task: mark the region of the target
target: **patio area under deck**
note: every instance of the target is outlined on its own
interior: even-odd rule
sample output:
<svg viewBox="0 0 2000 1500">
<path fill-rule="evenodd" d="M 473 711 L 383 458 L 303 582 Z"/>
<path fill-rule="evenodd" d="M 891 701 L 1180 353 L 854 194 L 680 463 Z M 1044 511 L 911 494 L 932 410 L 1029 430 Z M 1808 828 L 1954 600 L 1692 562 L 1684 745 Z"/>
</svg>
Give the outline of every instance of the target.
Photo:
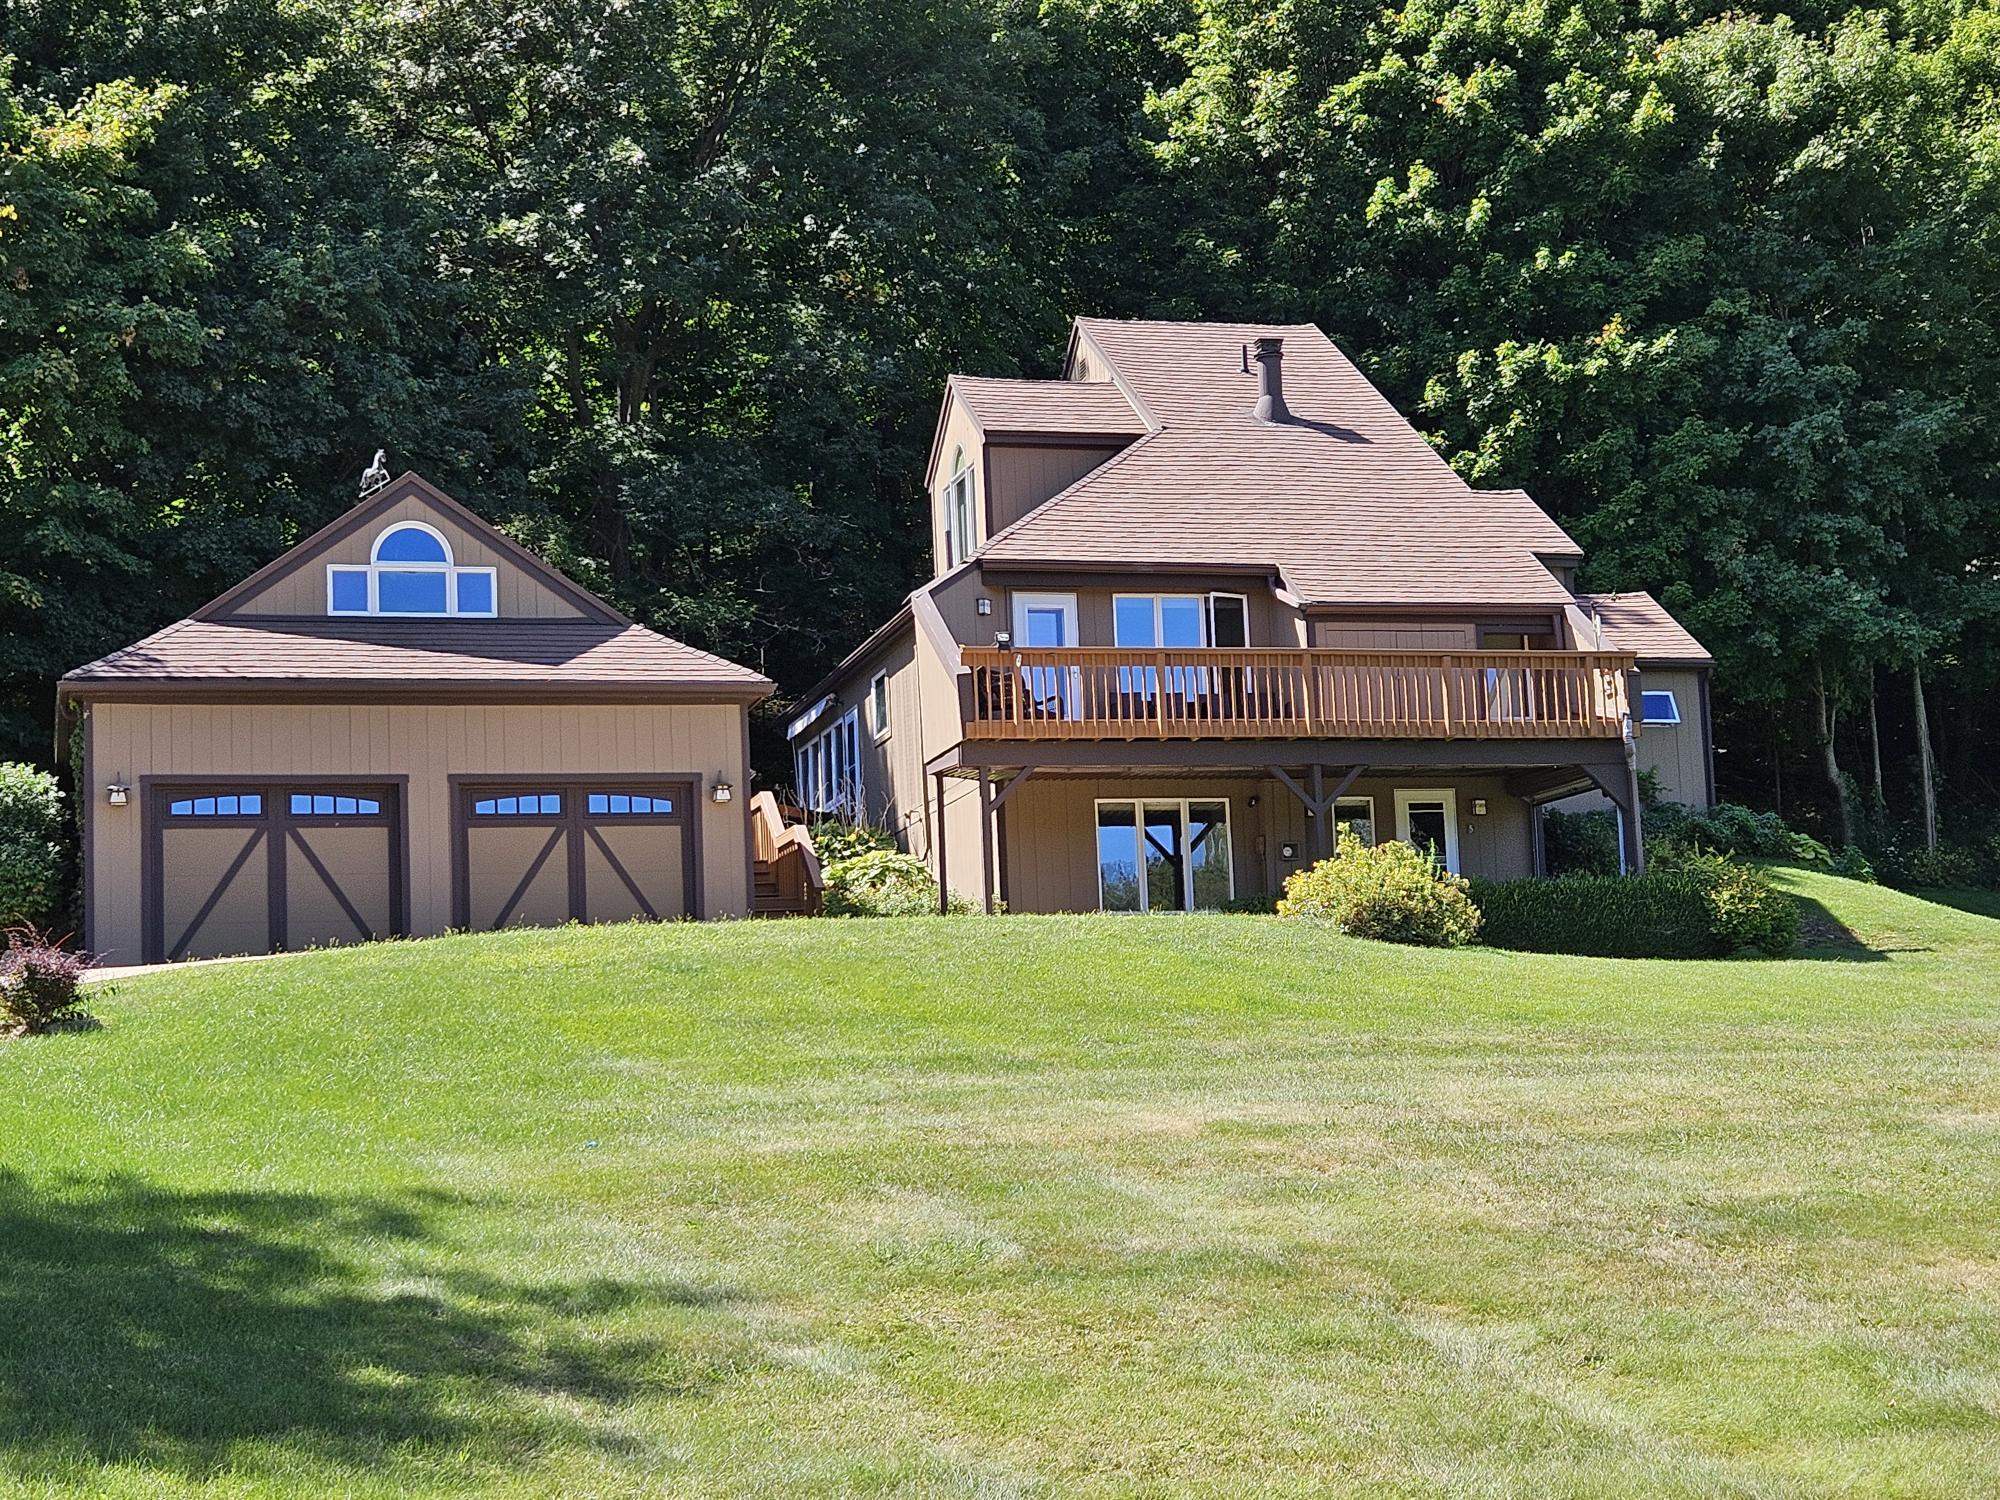
<svg viewBox="0 0 2000 1500">
<path fill-rule="evenodd" d="M 964 740 L 925 766 L 934 805 L 929 812 L 943 828 L 948 784 L 956 779 L 976 782 L 983 904 L 994 909 L 997 815 L 1025 787 L 1052 777 L 1121 778 L 1219 776 L 1270 778 L 1304 809 L 1314 859 L 1329 856 L 1334 844 L 1332 809 L 1363 776 L 1497 777 L 1507 793 L 1527 804 L 1535 844 L 1533 868 L 1543 869 L 1539 818 L 1532 815 L 1541 805 L 1584 790 L 1602 790 L 1620 812 L 1622 852 L 1627 870 L 1641 873 L 1644 863 L 1638 780 L 1630 743 L 1621 733 L 1618 737 L 1467 739 L 1291 738 L 1172 739 L 1136 743 L 1128 739 Z M 948 839 L 937 840 L 941 910 L 950 893 Z"/>
</svg>

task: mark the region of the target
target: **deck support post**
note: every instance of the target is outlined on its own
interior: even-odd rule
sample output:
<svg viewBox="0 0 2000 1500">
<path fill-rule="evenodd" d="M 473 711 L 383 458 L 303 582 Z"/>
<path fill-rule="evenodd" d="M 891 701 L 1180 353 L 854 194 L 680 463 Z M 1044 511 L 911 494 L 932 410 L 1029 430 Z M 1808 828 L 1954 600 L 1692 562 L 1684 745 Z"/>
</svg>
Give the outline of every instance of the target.
<svg viewBox="0 0 2000 1500">
<path fill-rule="evenodd" d="M 934 778 L 937 806 L 936 831 L 937 873 L 939 888 L 939 915 L 949 915 L 948 850 L 945 821 L 947 777 L 942 773 L 935 773 Z"/>
<path fill-rule="evenodd" d="M 978 777 L 978 791 L 980 807 L 982 868 L 982 901 L 984 913 L 990 916 L 994 910 L 994 804 L 990 769 L 981 766 Z"/>
<path fill-rule="evenodd" d="M 1329 791 L 1325 784 L 1325 766 L 1315 762 L 1309 769 L 1310 790 L 1305 789 L 1283 766 L 1271 765 L 1266 767 L 1267 772 L 1293 793 L 1304 806 L 1314 821 L 1311 843 L 1316 853 L 1328 858 L 1335 850 L 1333 814 L 1339 797 L 1350 788 L 1363 769 L 1359 764 L 1343 770 Z"/>
<path fill-rule="evenodd" d="M 1641 802 L 1636 765 L 1629 761 L 1623 766 L 1584 766 L 1589 777 L 1617 808 L 1620 831 L 1620 850 L 1623 873 L 1637 875 L 1645 873 Z"/>
</svg>

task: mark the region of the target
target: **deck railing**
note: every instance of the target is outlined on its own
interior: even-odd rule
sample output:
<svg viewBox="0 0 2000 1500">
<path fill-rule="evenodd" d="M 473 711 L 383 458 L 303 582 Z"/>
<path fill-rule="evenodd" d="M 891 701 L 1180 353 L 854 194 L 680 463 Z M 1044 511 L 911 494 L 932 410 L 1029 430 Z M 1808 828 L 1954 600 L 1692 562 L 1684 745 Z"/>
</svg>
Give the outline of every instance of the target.
<svg viewBox="0 0 2000 1500">
<path fill-rule="evenodd" d="M 1437 653 L 1242 649 L 966 648 L 961 653 L 969 675 L 965 734 L 974 739 L 1124 739 L 1318 737 L 1451 739 L 1616 737 L 1624 733 L 1631 655 L 1618 653 L 1525 651 Z"/>
</svg>

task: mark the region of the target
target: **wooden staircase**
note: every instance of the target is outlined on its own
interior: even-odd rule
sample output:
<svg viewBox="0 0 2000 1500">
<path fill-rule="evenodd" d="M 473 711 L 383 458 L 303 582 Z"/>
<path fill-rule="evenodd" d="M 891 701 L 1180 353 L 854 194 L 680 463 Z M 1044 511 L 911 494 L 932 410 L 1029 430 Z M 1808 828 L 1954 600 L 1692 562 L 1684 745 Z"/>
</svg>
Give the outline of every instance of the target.
<svg viewBox="0 0 2000 1500">
<path fill-rule="evenodd" d="M 784 811 L 771 792 L 759 792 L 752 797 L 753 859 L 752 911 L 755 916 L 768 917 L 818 915 L 823 884 L 819 862 L 808 832 L 801 823 L 787 822 Z"/>
</svg>

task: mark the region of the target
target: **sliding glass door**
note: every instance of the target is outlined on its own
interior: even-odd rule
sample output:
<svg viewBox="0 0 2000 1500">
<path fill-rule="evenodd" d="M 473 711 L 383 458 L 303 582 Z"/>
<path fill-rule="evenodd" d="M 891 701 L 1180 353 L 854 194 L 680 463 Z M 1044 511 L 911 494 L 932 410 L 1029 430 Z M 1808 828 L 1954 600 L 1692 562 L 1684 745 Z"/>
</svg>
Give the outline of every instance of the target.
<svg viewBox="0 0 2000 1500">
<path fill-rule="evenodd" d="M 1227 801 L 1203 799 L 1100 800 L 1095 807 L 1101 907 L 1108 911 L 1180 911 L 1218 908 L 1234 896 Z"/>
</svg>

